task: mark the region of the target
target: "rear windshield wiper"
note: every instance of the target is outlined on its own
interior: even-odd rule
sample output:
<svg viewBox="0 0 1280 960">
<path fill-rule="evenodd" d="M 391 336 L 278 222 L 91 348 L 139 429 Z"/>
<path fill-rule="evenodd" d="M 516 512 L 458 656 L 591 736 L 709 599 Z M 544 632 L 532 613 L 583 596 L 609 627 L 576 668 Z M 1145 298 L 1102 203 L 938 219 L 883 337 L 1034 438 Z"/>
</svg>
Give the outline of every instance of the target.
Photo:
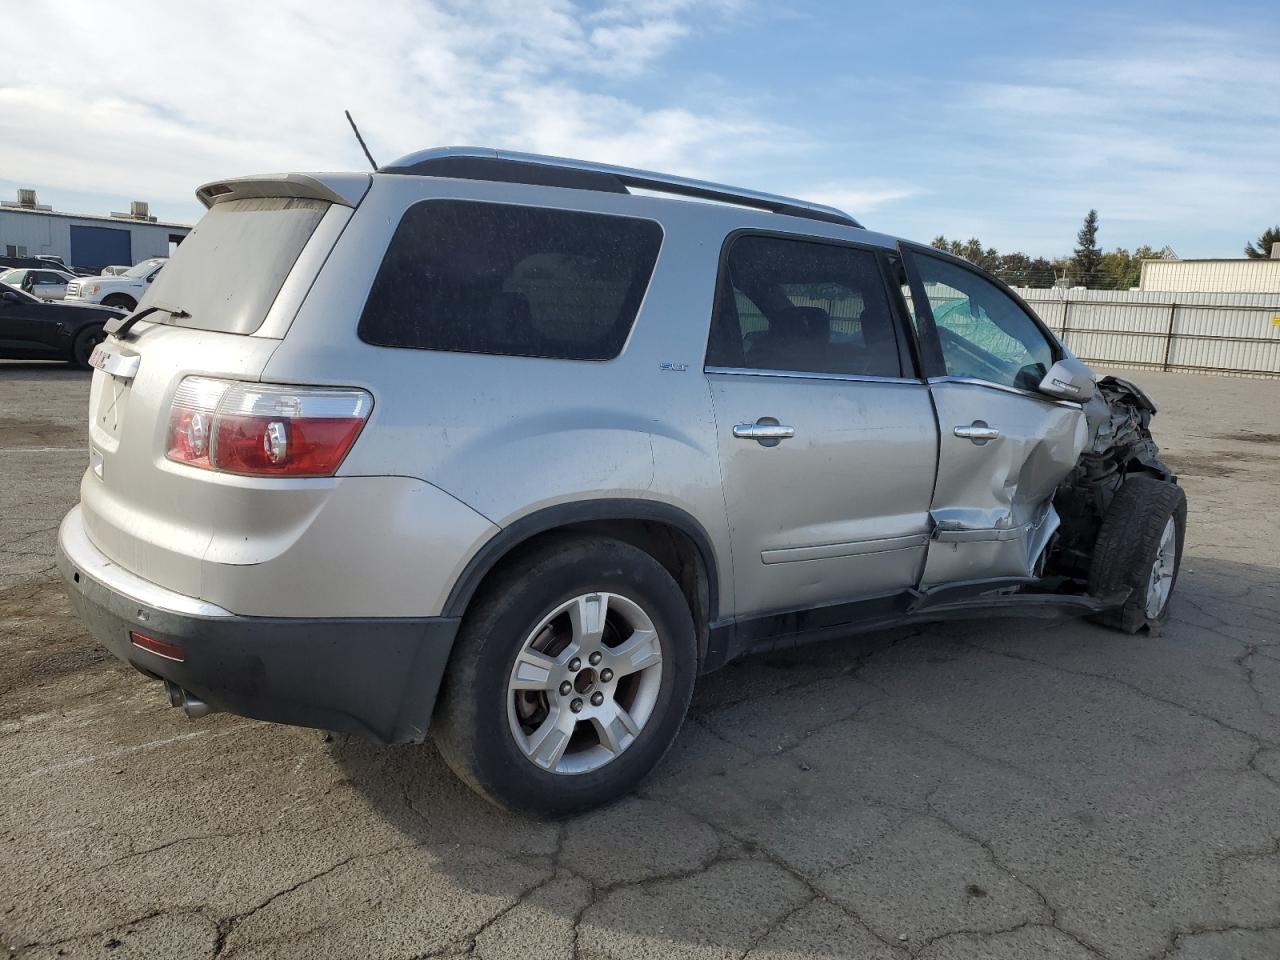
<svg viewBox="0 0 1280 960">
<path fill-rule="evenodd" d="M 115 335 L 119 339 L 124 339 L 131 329 L 139 321 L 156 312 L 165 312 L 175 319 L 189 318 L 191 315 L 187 311 L 162 305 L 154 305 L 130 314 L 126 317 L 114 319 L 104 326 L 104 333 Z"/>
</svg>

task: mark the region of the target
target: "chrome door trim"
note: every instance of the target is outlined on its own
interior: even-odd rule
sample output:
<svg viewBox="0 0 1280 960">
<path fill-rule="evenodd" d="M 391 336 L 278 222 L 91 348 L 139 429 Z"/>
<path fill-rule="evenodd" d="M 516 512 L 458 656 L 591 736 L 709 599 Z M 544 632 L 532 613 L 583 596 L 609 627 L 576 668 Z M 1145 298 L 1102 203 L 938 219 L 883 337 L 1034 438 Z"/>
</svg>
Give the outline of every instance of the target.
<svg viewBox="0 0 1280 960">
<path fill-rule="evenodd" d="M 1077 401 L 1053 398 L 1043 394 L 993 382 L 970 377 L 949 376 L 931 377 L 926 381 L 931 385 L 946 383 L 951 383 L 975 385 L 1040 401 L 1044 403 L 1070 407 L 1076 409 L 1083 409 L 1083 404 Z"/>
<path fill-rule="evenodd" d="M 826 380 L 848 382 L 897 383 L 920 385 L 923 381 L 914 378 L 865 375 L 851 375 L 783 370 L 771 370 L 751 368 L 736 368 L 713 366 L 706 366 L 703 373 L 736 376 L 751 376 L 793 379 Z"/>
<path fill-rule="evenodd" d="M 899 537 L 773 549 L 761 551 L 761 561 L 766 564 L 783 563 L 864 555 L 925 546 L 930 538 L 926 533 Z"/>
<path fill-rule="evenodd" d="M 1028 523 L 1018 526 L 987 528 L 959 527 L 940 524 L 934 530 L 933 539 L 939 543 L 978 542 L 1001 542 L 1021 539 L 1036 525 Z"/>
</svg>

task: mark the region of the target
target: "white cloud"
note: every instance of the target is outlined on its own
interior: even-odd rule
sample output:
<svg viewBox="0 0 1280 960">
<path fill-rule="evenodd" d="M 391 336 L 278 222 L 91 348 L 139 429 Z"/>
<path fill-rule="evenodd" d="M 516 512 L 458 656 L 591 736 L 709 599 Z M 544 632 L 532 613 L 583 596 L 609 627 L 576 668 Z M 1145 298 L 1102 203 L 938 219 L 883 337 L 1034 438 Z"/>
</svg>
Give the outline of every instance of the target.
<svg viewBox="0 0 1280 960">
<path fill-rule="evenodd" d="M 1243 30 L 1163 26 L 1129 31 L 1090 50 L 1049 58 L 1012 58 L 991 66 L 992 79 L 958 85 L 932 133 L 947 151 L 928 154 L 987 190 L 1004 191 L 1000 222 L 987 224 L 984 210 L 966 209 L 963 199 L 951 198 L 951 209 L 937 212 L 935 227 L 949 234 L 978 235 L 998 246 L 1024 244 L 1038 252 L 1061 253 L 1088 208 L 1100 210 L 1104 246 L 1163 243 L 1170 231 L 1185 237 L 1190 225 L 1270 222 L 1275 213 L 1258 209 L 1259 198 L 1271 194 L 1280 174 L 1280 99 L 1266 83 L 1273 51 Z M 1236 255 L 1234 244 L 1216 255 Z M 1192 252 L 1196 243 L 1175 244 Z"/>
<path fill-rule="evenodd" d="M 422 147 L 446 144 L 486 144 L 660 169 L 721 180 L 727 170 L 805 151 L 805 137 L 730 100 L 696 107 L 686 91 L 672 90 L 669 104 L 644 104 L 629 94 L 628 79 L 643 75 L 661 76 L 664 57 L 707 17 L 713 24 L 736 11 L 736 0 L 710 4 L 679 0 L 613 0 L 589 8 L 571 0 L 529 3 L 519 0 L 388 0 L 366 8 L 325 0 L 193 2 L 165 6 L 117 0 L 106 16 L 100 3 L 66 0 L 42 7 L 59 32 L 53 44 L 10 44 L 0 76 L 0 171 L 12 181 L 82 193 L 149 199 L 155 208 L 197 212 L 191 195 L 196 185 L 218 177 L 275 170 L 360 169 L 365 162 L 341 115 L 350 107 L 376 159 L 385 162 Z"/>
<path fill-rule="evenodd" d="M 802 191 L 807 199 L 841 209 L 862 221 L 866 214 L 898 201 L 918 196 L 921 191 L 910 186 L 876 183 L 859 184 L 835 182 L 817 184 Z"/>
</svg>

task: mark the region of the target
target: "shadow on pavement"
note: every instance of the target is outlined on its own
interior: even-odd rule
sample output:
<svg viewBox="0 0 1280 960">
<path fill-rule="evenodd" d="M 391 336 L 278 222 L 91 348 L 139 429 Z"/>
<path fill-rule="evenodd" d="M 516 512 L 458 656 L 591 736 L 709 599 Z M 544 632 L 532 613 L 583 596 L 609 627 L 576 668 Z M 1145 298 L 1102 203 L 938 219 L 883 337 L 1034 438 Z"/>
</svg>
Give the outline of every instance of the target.
<svg viewBox="0 0 1280 960">
<path fill-rule="evenodd" d="M 460 784 L 431 747 L 381 750 L 348 740 L 331 745 L 332 756 L 382 817 L 470 894 L 516 898 L 512 913 L 538 909 L 589 952 L 640 952 L 665 939 L 744 952 L 761 943 L 819 956 L 892 955 L 965 936 L 1010 938 L 1008 949 L 1074 957 L 1084 942 L 1119 956 L 1160 949 L 1178 925 L 1210 927 L 1280 918 L 1280 895 L 1231 897 L 1257 873 L 1258 861 L 1223 859 L 1280 834 L 1280 735 L 1280 659 L 1269 659 L 1280 618 L 1276 568 L 1189 556 L 1170 621 L 1160 635 L 1125 636 L 1083 621 L 980 620 L 885 632 L 758 656 L 702 680 L 684 731 L 669 757 L 636 797 L 558 824 L 528 820 L 494 809 Z"/>
</svg>

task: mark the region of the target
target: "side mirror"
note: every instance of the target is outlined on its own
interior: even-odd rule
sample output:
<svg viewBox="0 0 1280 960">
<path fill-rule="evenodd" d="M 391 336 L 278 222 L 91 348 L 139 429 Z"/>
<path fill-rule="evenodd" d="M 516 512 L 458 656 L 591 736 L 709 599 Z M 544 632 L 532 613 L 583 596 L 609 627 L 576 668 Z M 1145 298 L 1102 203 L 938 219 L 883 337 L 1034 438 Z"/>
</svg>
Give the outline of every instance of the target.
<svg viewBox="0 0 1280 960">
<path fill-rule="evenodd" d="M 1038 389 L 1041 393 L 1049 396 L 1083 403 L 1089 400 L 1095 392 L 1095 376 L 1088 366 L 1073 357 L 1065 357 L 1054 364 L 1040 383 Z"/>
<path fill-rule="evenodd" d="M 0 291 L 0 302 L 7 303 L 18 303 L 22 302 L 22 298 L 15 292 L 11 290 Z"/>
</svg>

